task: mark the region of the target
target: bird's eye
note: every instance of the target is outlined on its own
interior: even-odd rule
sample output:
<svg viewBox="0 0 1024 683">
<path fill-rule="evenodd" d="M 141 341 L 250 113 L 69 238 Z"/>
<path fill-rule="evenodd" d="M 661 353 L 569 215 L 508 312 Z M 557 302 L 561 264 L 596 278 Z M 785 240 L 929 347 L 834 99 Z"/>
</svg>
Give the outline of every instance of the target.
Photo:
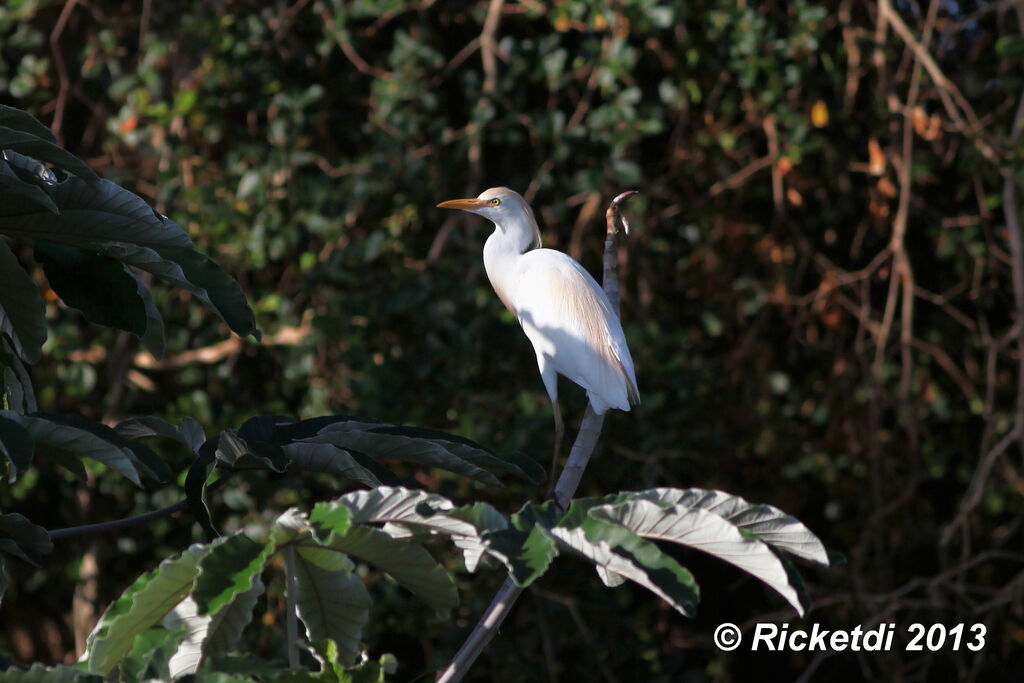
<svg viewBox="0 0 1024 683">
<path fill-rule="evenodd" d="M 500 205 L 501 204 L 501 200 L 499 198 L 495 198 L 491 200 L 491 204 L 496 207 Z"/>
</svg>

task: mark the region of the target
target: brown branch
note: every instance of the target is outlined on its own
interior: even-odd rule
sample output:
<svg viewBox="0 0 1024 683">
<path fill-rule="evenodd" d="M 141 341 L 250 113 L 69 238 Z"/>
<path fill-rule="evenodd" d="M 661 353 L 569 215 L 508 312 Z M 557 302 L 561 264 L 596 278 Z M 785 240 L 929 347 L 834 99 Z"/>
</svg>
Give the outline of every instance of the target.
<svg viewBox="0 0 1024 683">
<path fill-rule="evenodd" d="M 388 81 L 394 76 L 388 71 L 372 65 L 365 61 L 355 49 L 348 37 L 348 32 L 342 27 L 336 29 L 334 20 L 327 6 L 318 2 L 316 8 L 328 29 L 328 33 L 334 37 L 335 42 L 345 56 L 361 73 Z"/>
<path fill-rule="evenodd" d="M 878 4 L 880 15 L 894 30 L 913 52 L 918 62 L 924 66 L 936 87 L 941 100 L 948 114 L 964 131 L 987 160 L 993 163 L 1000 163 L 999 157 L 988 142 L 982 138 L 983 127 L 970 104 L 954 83 L 946 77 L 928 50 L 927 43 L 918 42 L 900 15 L 892 8 L 890 0 L 879 0 Z"/>
<path fill-rule="evenodd" d="M 751 175 L 773 164 L 774 159 L 770 153 L 769 155 L 757 159 L 731 175 L 713 184 L 709 191 L 710 196 L 716 196 L 725 190 L 732 189 L 742 186 Z"/>
<path fill-rule="evenodd" d="M 58 72 L 59 86 L 58 95 L 55 107 L 54 117 L 51 129 L 58 141 L 63 142 L 62 127 L 66 104 L 70 87 L 70 81 L 60 45 L 60 40 L 72 12 L 79 0 L 67 0 L 50 35 L 49 40 L 54 59 L 54 64 Z"/>
<path fill-rule="evenodd" d="M 1018 194 L 1018 183 L 1011 167 L 1002 170 L 1003 178 L 1003 209 L 1010 243 L 1012 288 L 1014 300 L 1014 324 L 1002 339 L 1000 345 L 991 347 L 988 360 L 988 372 L 989 376 L 986 405 L 987 416 L 985 432 L 982 438 L 983 454 L 954 520 L 944 532 L 941 541 L 942 545 L 949 544 L 956 530 L 965 524 L 968 516 L 979 503 L 982 498 L 990 473 L 1004 452 L 1016 441 L 1020 450 L 1024 453 L 1024 227 L 1021 222 Z M 994 447 L 985 450 L 984 445 L 991 439 L 994 418 L 991 414 L 991 402 L 994 398 L 994 382 L 996 355 L 1003 342 L 1014 342 L 1017 349 L 1017 394 L 1013 426 Z M 1010 145 L 1016 145 L 1024 132 L 1024 94 L 1022 92 L 1010 130 Z M 1017 14 L 1020 30 L 1024 33 L 1024 8 L 1018 5 Z"/>
</svg>

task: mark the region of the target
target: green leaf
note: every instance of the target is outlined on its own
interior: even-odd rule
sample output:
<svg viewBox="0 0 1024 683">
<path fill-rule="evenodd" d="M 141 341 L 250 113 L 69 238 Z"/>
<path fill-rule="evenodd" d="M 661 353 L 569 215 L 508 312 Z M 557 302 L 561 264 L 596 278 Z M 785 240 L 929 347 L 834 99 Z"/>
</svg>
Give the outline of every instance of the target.
<svg viewBox="0 0 1024 683">
<path fill-rule="evenodd" d="M 152 293 L 140 277 L 130 269 L 125 266 L 125 271 L 135 280 L 137 293 L 142 300 L 145 309 L 146 325 L 145 332 L 140 340 L 143 345 L 158 360 L 163 358 L 165 350 L 165 327 L 163 318 L 156 306 Z"/>
<path fill-rule="evenodd" d="M 22 415 L 9 411 L 0 411 L 0 415 L 17 422 L 28 431 L 35 443 L 36 453 L 53 459 L 64 466 L 68 460 L 74 461 L 83 458 L 89 458 L 101 463 L 120 473 L 141 488 L 141 483 L 135 463 L 135 454 L 129 449 L 120 447 L 88 431 L 60 422 L 61 418 L 51 419 L 47 417 Z"/>
<path fill-rule="evenodd" d="M 36 662 L 27 670 L 12 668 L 0 672 L 0 683 L 101 683 L 104 679 L 72 666 L 60 665 L 50 668 Z"/>
<path fill-rule="evenodd" d="M 231 677 L 230 680 L 240 680 L 249 683 L 254 679 L 265 681 L 276 680 L 275 675 L 286 670 L 287 663 L 279 660 L 265 660 L 250 654 L 244 654 L 230 655 L 219 654 L 208 657 L 199 673 L 193 680 L 197 683 L 202 683 L 211 679 L 206 677 L 212 674 Z"/>
<path fill-rule="evenodd" d="M 17 471 L 24 472 L 31 466 L 32 455 L 34 451 L 34 442 L 28 431 L 17 422 L 8 418 L 0 416 L 0 453 L 8 459 Z"/>
<path fill-rule="evenodd" d="M 0 514 L 0 552 L 15 556 L 36 566 L 41 566 L 44 556 L 50 553 L 53 548 L 53 544 L 46 529 L 29 521 L 25 516 L 17 513 Z"/>
<path fill-rule="evenodd" d="M 195 544 L 180 554 L 163 561 L 157 569 L 142 575 L 106 610 L 89 636 L 84 657 L 90 671 L 102 674 L 108 674 L 130 650 L 136 636 L 158 623 L 172 608 L 183 600 L 192 586 L 199 569 L 199 562 L 209 552 L 210 546 Z"/>
<path fill-rule="evenodd" d="M 2 365 L 3 397 L 7 402 L 8 407 L 18 413 L 29 413 L 38 410 L 32 383 L 24 364 L 13 349 L 12 342 L 4 335 L 0 333 L 0 365 Z"/>
<path fill-rule="evenodd" d="M 468 507 L 456 509 L 449 500 L 439 495 L 397 487 L 381 486 L 371 490 L 350 492 L 337 500 L 351 510 L 353 523 L 383 523 L 385 531 L 393 538 L 406 538 L 423 531 L 447 535 L 463 553 L 467 569 L 475 571 L 483 554 L 489 550 L 483 538 L 485 532 L 502 530 L 508 527 L 508 522 L 497 510 L 485 503 L 478 503 Z M 507 559 L 502 552 L 497 556 L 504 563 Z"/>
<path fill-rule="evenodd" d="M 361 578 L 346 570 L 325 570 L 296 552 L 295 568 L 297 583 L 297 593 L 296 597 L 298 614 L 306 628 L 307 637 L 311 642 L 331 638 L 337 645 L 339 658 L 346 666 L 354 664 L 359 653 L 363 629 L 368 622 L 372 600 Z"/>
<path fill-rule="evenodd" d="M 192 595 L 200 615 L 215 614 L 239 595 L 252 587 L 255 579 L 263 570 L 267 561 L 274 551 L 273 545 L 254 541 L 239 531 L 235 534 L 219 539 L 202 559 L 199 566 L 199 572 Z"/>
<path fill-rule="evenodd" d="M 206 442 L 206 436 L 201 426 L 191 417 L 183 418 L 180 427 L 154 416 L 145 416 L 126 419 L 117 425 L 114 430 L 124 437 L 131 440 L 138 440 L 151 437 L 161 437 L 176 441 L 188 447 L 192 452 L 197 453 L 202 445 Z"/>
<path fill-rule="evenodd" d="M 216 459 L 215 453 L 220 437 L 206 440 L 199 449 L 197 456 L 187 471 L 184 486 L 188 508 L 203 529 L 209 539 L 215 538 L 220 535 L 212 521 L 206 501 L 208 474 Z"/>
<path fill-rule="evenodd" d="M 212 655 L 223 654 L 235 648 L 246 625 L 251 622 L 253 609 L 259 597 L 264 591 L 264 586 L 258 574 L 253 576 L 253 585 L 248 589 L 237 594 L 233 600 L 213 615 L 200 615 L 196 601 L 192 597 L 188 597 L 180 603 L 163 619 L 165 628 L 172 629 L 184 626 L 187 634 L 168 663 L 169 677 L 174 678 L 194 672 Z"/>
<path fill-rule="evenodd" d="M 62 213 L 56 215 L 29 201 L 15 197 L 7 199 L 0 207 L 0 232 L 22 240 L 46 240 L 53 243 L 89 247 L 106 252 L 112 243 L 150 247 L 192 248 L 192 243 L 185 232 L 174 222 L 158 214 L 141 198 L 116 184 L 106 180 L 99 180 L 96 186 L 72 176 L 50 187 L 50 195 Z"/>
<path fill-rule="evenodd" d="M 171 679 L 169 662 L 186 636 L 184 627 L 171 630 L 156 627 L 147 629 L 134 638 L 130 652 L 118 665 L 110 677 L 121 681 L 166 680 Z"/>
<path fill-rule="evenodd" d="M 803 616 L 804 610 L 797 593 L 790 583 L 785 567 L 765 543 L 742 534 L 735 525 L 707 510 L 678 506 L 662 507 L 648 500 L 639 499 L 613 505 L 596 506 L 589 511 L 590 517 L 621 525 L 639 536 L 676 543 L 701 550 L 732 564 L 761 580 L 778 592 Z"/>
<path fill-rule="evenodd" d="M 309 517 L 309 524 L 318 542 L 325 544 L 329 544 L 334 540 L 345 535 L 352 526 L 352 516 L 349 509 L 338 501 L 316 503 Z"/>
<path fill-rule="evenodd" d="M 176 264 L 193 287 L 204 291 L 212 307 L 236 334 L 243 337 L 252 335 L 259 341 L 261 334 L 255 325 L 255 317 L 241 288 L 235 280 L 210 258 L 193 249 L 185 248 L 161 247 L 155 250 L 163 258 Z"/>
<path fill-rule="evenodd" d="M 550 534 L 566 547 L 577 552 L 605 572 L 631 580 L 655 593 L 683 615 L 692 616 L 699 600 L 699 589 L 691 573 L 672 558 L 661 552 L 656 545 L 640 537 L 624 527 L 592 517 L 587 517 L 578 525 L 572 521 L 566 525 L 560 524 L 550 529 Z M 587 508 L 588 500 L 572 502 L 566 517 L 579 519 L 578 511 L 572 510 L 573 506 Z"/>
<path fill-rule="evenodd" d="M 797 519 L 772 506 L 752 504 L 740 497 L 720 491 L 695 488 L 683 490 L 671 488 L 657 488 L 625 494 L 631 498 L 641 498 L 653 501 L 664 507 L 668 505 L 705 510 L 718 516 L 739 528 L 743 533 L 748 534 L 774 547 L 810 561 L 829 566 L 828 554 L 819 539 Z"/>
<path fill-rule="evenodd" d="M 1024 36 L 1016 35 L 1012 36 L 1004 36 L 998 39 L 995 44 L 995 49 L 998 54 L 1005 58 L 1016 58 L 1024 56 Z"/>
<path fill-rule="evenodd" d="M 372 487 L 380 486 L 382 482 L 373 469 L 365 466 L 350 452 L 330 444 L 323 444 L 298 442 L 282 446 L 282 450 L 289 462 L 288 471 L 318 472 L 342 477 Z"/>
<path fill-rule="evenodd" d="M 122 436 L 115 430 L 101 423 L 94 422 L 76 415 L 55 415 L 47 413 L 37 412 L 31 417 L 39 417 L 91 433 L 120 448 L 129 457 L 136 468 L 141 470 L 158 482 L 164 483 L 170 480 L 172 475 L 170 468 L 153 450 L 142 444 L 134 442 Z"/>
<path fill-rule="evenodd" d="M 37 204 L 55 214 L 59 214 L 59 210 L 53 200 L 42 187 L 25 181 L 17 174 L 6 160 L 6 155 L 11 152 L 4 151 L 0 156 L 0 192 L 18 195 Z"/>
<path fill-rule="evenodd" d="M 236 430 L 225 430 L 220 437 L 216 453 L 217 460 L 230 468 L 239 469 L 268 469 L 275 472 L 282 473 L 288 468 L 289 462 L 281 446 L 272 443 L 260 442 L 251 443 L 240 437 Z"/>
<path fill-rule="evenodd" d="M 50 168 L 36 160 L 18 153 L 11 150 L 0 150 L 0 155 L 7 163 L 16 176 L 22 180 L 37 186 L 47 192 L 51 186 L 58 184 L 58 179 L 56 175 Z"/>
<path fill-rule="evenodd" d="M 328 547 L 358 558 L 386 572 L 400 584 L 428 603 L 442 616 L 458 605 L 458 595 L 455 585 L 448 573 L 419 545 L 394 539 L 382 531 L 368 526 L 354 526 L 341 537 L 331 537 Z"/>
<path fill-rule="evenodd" d="M 47 336 L 45 312 L 45 305 L 38 288 L 33 280 L 21 267 L 16 257 L 4 240 L 0 239 L 0 335 L 5 335 L 11 339 L 16 355 L 27 363 L 37 362 Z"/>
<path fill-rule="evenodd" d="M 305 514 L 295 508 L 291 508 L 276 519 L 270 533 L 270 540 L 278 550 L 286 545 L 294 546 L 299 554 L 306 560 L 325 570 L 332 571 L 344 569 L 350 572 L 354 567 L 354 563 L 342 553 L 330 549 L 321 544 L 314 536 L 314 530 Z M 332 536 L 328 527 L 322 525 L 319 531 L 328 538 Z M 329 515 L 335 523 L 339 521 L 332 510 Z"/>
<path fill-rule="evenodd" d="M 42 266 L 50 286 L 67 305 L 80 311 L 89 322 L 127 331 L 140 338 L 145 334 L 147 327 L 147 314 L 145 302 L 139 294 L 137 282 L 124 266 L 115 260 L 77 247 L 60 245 L 40 240 L 35 244 L 35 258 Z"/>
<path fill-rule="evenodd" d="M 495 475 L 465 458 L 467 448 L 453 442 L 432 441 L 404 436 L 345 428 L 343 423 L 327 427 L 315 436 L 305 439 L 305 443 L 327 443 L 350 451 L 362 453 L 376 459 L 391 459 L 405 461 L 428 467 L 436 467 L 495 486 L 502 486 Z"/>
<path fill-rule="evenodd" d="M 0 105 L 0 125 L 16 130 L 31 134 L 44 140 L 51 143 L 55 143 L 56 139 L 50 130 L 43 124 L 28 113 L 16 108 L 4 105 Z"/>
<path fill-rule="evenodd" d="M 456 434 L 420 427 L 383 425 L 369 430 L 374 433 L 394 435 L 427 440 L 443 446 L 460 457 L 489 471 L 504 474 L 510 474 L 535 483 L 545 481 L 548 473 L 531 459 L 518 457 L 506 458 L 499 457 L 478 443 Z"/>
<path fill-rule="evenodd" d="M 187 249 L 162 249 L 158 251 L 147 247 L 128 244 L 111 243 L 100 246 L 102 253 L 134 267 L 147 271 L 160 278 L 191 293 L 226 322 L 233 331 L 242 336 L 253 334 L 259 340 L 259 332 L 255 327 L 254 315 L 238 285 L 212 261 L 198 253 Z M 200 267 L 191 265 L 187 268 L 178 263 L 176 259 L 183 261 L 186 265 L 201 261 L 204 265 Z M 184 252 L 192 252 L 190 257 Z"/>
<path fill-rule="evenodd" d="M 53 164 L 80 177 L 89 183 L 95 185 L 101 181 L 87 164 L 63 149 L 51 141 L 52 136 L 41 137 L 34 133 L 16 129 L 5 125 L 0 125 L 0 149 L 8 149 L 33 158 Z M 6 122 L 10 123 L 12 119 L 9 117 Z"/>
</svg>

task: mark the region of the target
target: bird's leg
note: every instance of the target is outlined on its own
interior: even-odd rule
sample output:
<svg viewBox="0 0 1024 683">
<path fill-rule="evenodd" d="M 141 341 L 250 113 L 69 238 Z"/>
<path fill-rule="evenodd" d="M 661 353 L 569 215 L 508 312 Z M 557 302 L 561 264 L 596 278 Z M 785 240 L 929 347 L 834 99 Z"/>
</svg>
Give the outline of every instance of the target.
<svg viewBox="0 0 1024 683">
<path fill-rule="evenodd" d="M 552 401 L 552 405 L 555 427 L 555 431 L 552 462 L 550 470 L 547 497 L 551 497 L 555 488 L 561 444 L 564 436 L 564 426 L 561 413 L 560 405 L 557 399 Z"/>
</svg>

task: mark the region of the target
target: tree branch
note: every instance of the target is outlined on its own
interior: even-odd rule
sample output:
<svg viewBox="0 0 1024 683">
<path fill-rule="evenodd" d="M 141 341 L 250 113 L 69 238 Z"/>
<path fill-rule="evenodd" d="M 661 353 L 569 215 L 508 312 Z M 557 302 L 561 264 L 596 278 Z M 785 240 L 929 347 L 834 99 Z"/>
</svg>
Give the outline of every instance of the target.
<svg viewBox="0 0 1024 683">
<path fill-rule="evenodd" d="M 188 500 L 184 499 L 165 507 L 128 518 L 97 523 L 81 525 L 51 530 L 48 531 L 51 540 L 54 540 L 116 530 L 145 523 L 157 519 L 169 516 L 187 508 Z M 229 479 L 230 475 L 226 474 L 207 486 L 207 491 L 213 491 L 221 487 Z"/>
</svg>

